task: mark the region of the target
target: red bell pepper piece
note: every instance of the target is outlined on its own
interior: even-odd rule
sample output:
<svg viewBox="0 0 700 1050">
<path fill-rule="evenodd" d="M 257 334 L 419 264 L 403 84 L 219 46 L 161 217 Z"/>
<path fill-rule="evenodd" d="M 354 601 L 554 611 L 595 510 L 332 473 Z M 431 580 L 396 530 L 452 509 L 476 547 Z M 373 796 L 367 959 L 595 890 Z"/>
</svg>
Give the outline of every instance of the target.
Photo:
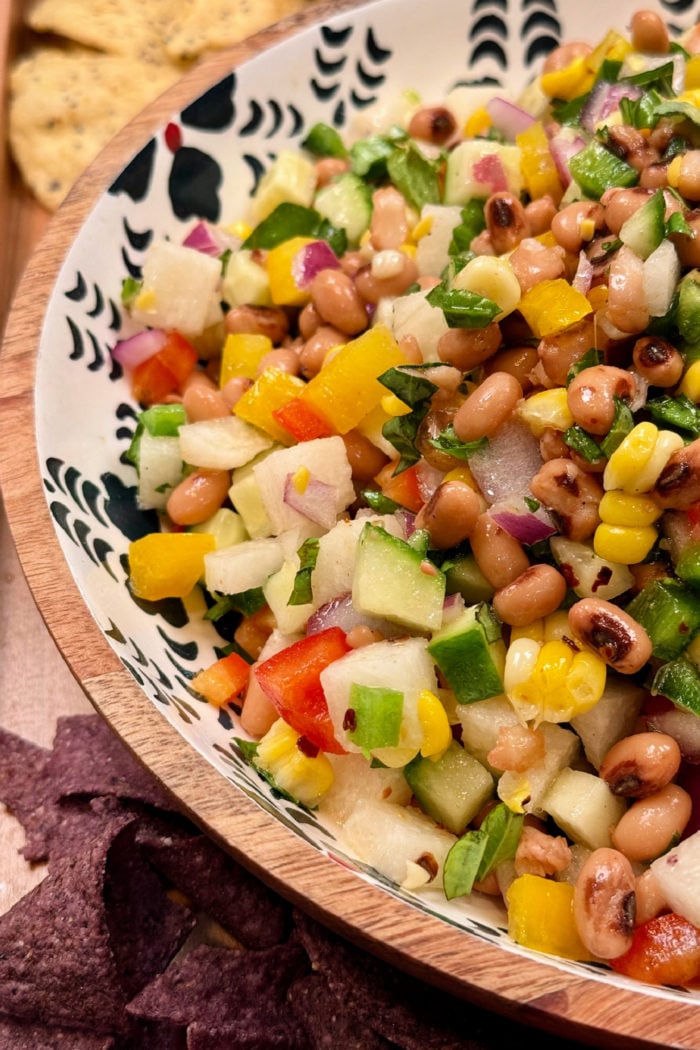
<svg viewBox="0 0 700 1050">
<path fill-rule="evenodd" d="M 350 651 L 344 631 L 337 627 L 332 627 L 318 633 L 306 636 L 256 666 L 255 675 L 259 685 L 269 697 L 278 713 L 293 729 L 322 751 L 343 755 L 345 749 L 337 742 L 319 676 L 324 668 Z"/>
<path fill-rule="evenodd" d="M 397 460 L 393 460 L 380 471 L 375 480 L 379 485 L 384 496 L 410 511 L 417 513 L 425 502 L 418 481 L 417 469 L 414 464 L 398 474 L 394 474 L 397 464 Z"/>
<path fill-rule="evenodd" d="M 297 442 L 301 442 L 331 436 L 336 432 L 323 420 L 300 398 L 294 398 L 286 404 L 272 412 L 273 418 L 291 434 Z"/>
<path fill-rule="evenodd" d="M 684 985 L 696 979 L 700 973 L 700 929 L 678 914 L 671 912 L 653 918 L 635 929 L 632 945 L 622 956 L 609 961 L 613 970 L 644 982 L 654 984 Z"/>
<path fill-rule="evenodd" d="M 162 348 L 134 369 L 131 380 L 133 395 L 140 404 L 149 405 L 159 402 L 179 388 L 195 368 L 197 361 L 197 352 L 192 344 L 176 331 L 170 331 Z"/>
</svg>

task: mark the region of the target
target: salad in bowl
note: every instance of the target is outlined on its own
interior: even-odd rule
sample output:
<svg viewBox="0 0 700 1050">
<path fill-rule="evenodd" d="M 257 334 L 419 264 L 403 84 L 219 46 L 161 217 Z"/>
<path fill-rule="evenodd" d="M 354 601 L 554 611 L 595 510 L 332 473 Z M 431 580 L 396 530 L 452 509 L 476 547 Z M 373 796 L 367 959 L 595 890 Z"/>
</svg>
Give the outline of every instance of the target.
<svg viewBox="0 0 700 1050">
<path fill-rule="evenodd" d="M 157 513 L 161 527 L 129 544 L 129 588 L 144 603 L 203 594 L 206 620 L 224 626 L 219 655 L 190 679 L 193 693 L 235 713 L 235 744 L 275 791 L 331 823 L 350 852 L 404 890 L 439 890 L 451 901 L 477 892 L 503 899 L 514 941 L 563 958 L 603 960 L 619 972 L 649 983 L 685 985 L 700 973 L 700 913 L 694 888 L 700 864 L 700 356 L 700 34 L 695 28 L 674 40 L 659 14 L 639 9 L 625 33 L 612 29 L 595 45 L 567 41 L 548 55 L 539 74 L 519 98 L 482 86 L 458 85 L 436 104 L 411 93 L 365 111 L 351 135 L 318 121 L 296 149 L 283 149 L 261 175 L 245 214 L 195 222 L 181 241 L 155 239 L 121 293 L 134 330 L 111 350 L 142 410 L 126 457 L 136 470 L 139 507 Z"/>
</svg>

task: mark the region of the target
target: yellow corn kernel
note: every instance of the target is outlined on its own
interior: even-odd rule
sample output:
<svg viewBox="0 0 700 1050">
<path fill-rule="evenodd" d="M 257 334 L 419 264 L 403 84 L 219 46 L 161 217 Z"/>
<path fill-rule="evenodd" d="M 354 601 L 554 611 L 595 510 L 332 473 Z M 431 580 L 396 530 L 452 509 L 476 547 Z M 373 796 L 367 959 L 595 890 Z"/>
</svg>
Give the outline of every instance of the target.
<svg viewBox="0 0 700 1050">
<path fill-rule="evenodd" d="M 406 403 L 402 401 L 394 394 L 390 393 L 382 398 L 380 404 L 385 413 L 389 416 L 396 417 L 411 413 L 411 408 Z"/>
<path fill-rule="evenodd" d="M 604 493 L 599 505 L 599 514 L 602 522 L 612 525 L 634 527 L 640 527 L 651 526 L 661 516 L 662 510 L 650 497 L 643 495 L 634 495 L 617 490 L 611 490 Z"/>
<path fill-rule="evenodd" d="M 561 640 L 566 636 L 570 636 L 570 630 L 568 620 L 568 613 L 564 610 L 558 610 L 550 614 L 544 619 L 543 641 Z"/>
<path fill-rule="evenodd" d="M 553 233 L 548 230 L 541 234 L 538 234 L 535 238 L 538 242 L 548 247 L 555 247 L 558 243 Z"/>
<path fill-rule="evenodd" d="M 685 371 L 676 393 L 682 394 L 686 396 L 695 403 L 700 403 L 700 359 L 690 364 Z"/>
<path fill-rule="evenodd" d="M 519 419 L 527 425 L 535 437 L 540 438 L 548 428 L 564 431 L 573 425 L 574 420 L 569 408 L 567 398 L 567 391 L 563 386 L 551 389 L 538 391 L 521 402 L 516 410 Z"/>
<path fill-rule="evenodd" d="M 636 527 L 623 525 L 617 525 L 603 522 L 596 528 L 593 539 L 593 547 L 596 554 L 603 559 L 621 564 L 632 565 L 643 561 L 656 542 L 657 532 L 653 525 Z"/>
<path fill-rule="evenodd" d="M 646 465 L 653 452 L 658 436 L 658 429 L 652 422 L 642 422 L 633 427 L 610 457 L 606 466 L 603 477 L 603 482 L 605 490 L 620 489 L 627 492 L 635 492 L 634 486 L 641 471 Z"/>
<path fill-rule="evenodd" d="M 587 218 L 582 218 L 579 223 L 579 233 L 583 241 L 590 241 L 593 237 L 596 230 L 596 226 L 595 221 L 589 217 Z"/>
<path fill-rule="evenodd" d="M 579 56 L 562 69 L 543 74 L 540 78 L 540 85 L 545 95 L 549 98 L 558 98 L 566 100 L 571 100 L 584 94 L 591 89 L 594 79 L 593 75 L 588 66 L 584 56 Z"/>
<path fill-rule="evenodd" d="M 296 491 L 302 494 L 308 486 L 310 478 L 310 472 L 307 466 L 301 465 L 295 472 L 292 478 L 292 483 Z"/>
<path fill-rule="evenodd" d="M 412 229 L 410 233 L 410 237 L 413 242 L 416 243 L 431 232 L 434 222 L 434 215 L 428 214 L 421 218 L 417 224 Z"/>
<path fill-rule="evenodd" d="M 425 757 L 435 760 L 439 759 L 449 746 L 452 740 L 452 734 L 446 710 L 438 697 L 429 690 L 422 690 L 418 697 L 417 706 L 417 714 L 423 735 L 420 752 Z"/>
<path fill-rule="evenodd" d="M 683 158 L 682 154 L 677 154 L 668 165 L 667 170 L 667 177 L 668 185 L 672 188 L 677 188 L 679 183 Z"/>
<path fill-rule="evenodd" d="M 411 243 L 406 242 L 399 246 L 398 250 L 408 257 L 412 259 L 416 258 L 416 251 L 417 253 L 416 245 Z"/>
<path fill-rule="evenodd" d="M 516 684 L 507 694 L 518 712 L 523 716 L 523 706 L 536 710 L 535 721 L 565 722 L 593 707 L 601 698 L 606 682 L 606 664 L 593 653 L 581 651 L 575 653 L 562 639 L 544 642 L 537 654 L 535 665 L 527 679 Z"/>
<path fill-rule="evenodd" d="M 696 107 L 700 106 L 700 91 L 697 86 L 694 88 L 685 90 L 678 96 L 677 100 L 680 102 L 684 102 Z"/>
<path fill-rule="evenodd" d="M 672 453 L 683 446 L 683 440 L 680 435 L 672 431 L 662 430 L 658 433 L 656 442 L 652 453 L 645 465 L 641 470 L 631 491 L 635 493 L 642 493 L 650 491 L 654 487 L 659 476 L 666 465 Z"/>
<path fill-rule="evenodd" d="M 461 464 L 447 472 L 443 477 L 443 482 L 454 480 L 461 481 L 475 489 L 478 487 L 475 479 L 470 469 L 467 464 Z"/>
<path fill-rule="evenodd" d="M 524 638 L 541 644 L 544 640 L 544 619 L 537 619 L 524 626 L 512 626 L 510 633 L 510 641 L 511 643 L 519 639 Z"/>
<path fill-rule="evenodd" d="M 157 304 L 156 292 L 151 289 L 148 289 L 139 293 L 134 302 L 135 309 L 146 311 L 155 309 Z"/>
<path fill-rule="evenodd" d="M 453 288 L 470 291 L 481 295 L 497 304 L 502 312 L 494 319 L 498 321 L 517 308 L 521 298 L 520 284 L 510 263 L 504 257 L 478 256 L 471 260 L 458 272 L 453 281 Z"/>
<path fill-rule="evenodd" d="M 499 797 L 513 813 L 520 814 L 525 812 L 524 806 L 531 796 L 532 791 L 530 782 L 526 775 L 522 774 L 514 783 L 508 785 L 508 789 L 501 794 L 502 782 L 499 786 Z"/>
<path fill-rule="evenodd" d="M 314 808 L 334 783 L 334 773 L 328 757 L 322 752 L 310 756 L 299 745 L 300 735 L 281 719 L 277 719 L 258 744 L 254 762 L 255 766 L 270 774 L 277 787 L 309 808 Z"/>
<path fill-rule="evenodd" d="M 491 118 L 485 107 L 478 107 L 468 118 L 464 126 L 464 134 L 466 138 L 471 138 L 480 136 L 486 134 L 490 128 L 492 123 Z"/>
<path fill-rule="evenodd" d="M 596 310 L 604 308 L 607 304 L 609 297 L 609 288 L 605 285 L 597 285 L 589 290 L 587 297 L 593 309 Z"/>
<path fill-rule="evenodd" d="M 575 960 L 586 960 L 592 958 L 581 941 L 575 921 L 573 909 L 574 886 L 570 883 L 557 881 L 534 874 L 525 874 L 516 878 L 509 887 L 506 894 L 508 918 L 508 932 L 514 942 L 527 948 L 564 958 Z"/>
<path fill-rule="evenodd" d="M 237 220 L 231 224 L 226 228 L 228 233 L 235 237 L 245 240 L 249 237 L 252 232 L 253 228 L 250 224 L 243 220 Z"/>
<path fill-rule="evenodd" d="M 542 643 L 534 639 L 520 636 L 510 643 L 507 650 L 503 677 L 504 691 L 513 705 L 520 718 L 524 720 L 534 719 L 538 713 L 538 709 L 526 700 L 521 701 L 516 698 L 517 692 L 531 677 L 536 666 Z"/>
</svg>

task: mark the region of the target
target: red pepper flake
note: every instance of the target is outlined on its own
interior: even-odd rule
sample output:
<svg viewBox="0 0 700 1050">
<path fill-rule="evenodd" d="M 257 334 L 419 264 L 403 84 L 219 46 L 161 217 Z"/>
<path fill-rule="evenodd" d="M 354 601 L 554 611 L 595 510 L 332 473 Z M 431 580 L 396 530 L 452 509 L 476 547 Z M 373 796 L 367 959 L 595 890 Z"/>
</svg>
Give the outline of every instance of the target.
<svg viewBox="0 0 700 1050">
<path fill-rule="evenodd" d="M 437 569 L 431 562 L 427 560 L 422 560 L 420 567 L 420 571 L 424 574 L 428 576 L 437 576 Z"/>
<path fill-rule="evenodd" d="M 592 586 L 592 591 L 595 593 L 600 587 L 604 587 L 609 583 L 612 576 L 612 569 L 608 566 L 604 566 L 599 571 Z"/>
<path fill-rule="evenodd" d="M 356 713 L 354 709 L 349 708 L 345 712 L 342 725 L 344 731 L 349 732 L 354 732 L 357 726 L 356 717 Z"/>
<path fill-rule="evenodd" d="M 302 754 L 309 758 L 316 758 L 320 749 L 303 735 L 302 735 L 297 738 L 296 746 Z"/>
<path fill-rule="evenodd" d="M 174 153 L 180 149 L 182 144 L 182 135 L 180 127 L 176 124 L 171 122 L 166 126 L 164 135 L 166 144 L 169 150 Z"/>
<path fill-rule="evenodd" d="M 418 866 L 424 869 L 429 874 L 429 881 L 433 881 L 438 874 L 439 866 L 435 857 L 432 853 L 426 852 L 421 855 L 415 862 Z"/>
</svg>

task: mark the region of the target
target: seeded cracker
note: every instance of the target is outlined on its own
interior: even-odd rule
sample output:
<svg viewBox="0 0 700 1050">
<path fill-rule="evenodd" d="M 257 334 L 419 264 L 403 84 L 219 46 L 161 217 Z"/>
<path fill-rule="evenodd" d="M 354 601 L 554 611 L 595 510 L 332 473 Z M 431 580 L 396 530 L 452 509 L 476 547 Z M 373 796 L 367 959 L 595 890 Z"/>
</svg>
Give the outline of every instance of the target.
<svg viewBox="0 0 700 1050">
<path fill-rule="evenodd" d="M 166 44 L 167 53 L 175 62 L 193 58 L 207 51 L 218 50 L 234 44 L 263 28 L 302 8 L 305 0 L 202 0 L 191 0 L 170 34 Z"/>
<path fill-rule="evenodd" d="M 130 56 L 97 54 L 76 47 L 66 48 L 42 47 L 21 59 L 10 72 L 9 139 L 13 154 L 27 185 L 47 209 L 54 211 L 82 170 L 94 159 L 100 150 L 140 109 L 178 79 L 180 72 L 174 65 L 153 65 L 145 77 L 139 60 Z"/>
</svg>

